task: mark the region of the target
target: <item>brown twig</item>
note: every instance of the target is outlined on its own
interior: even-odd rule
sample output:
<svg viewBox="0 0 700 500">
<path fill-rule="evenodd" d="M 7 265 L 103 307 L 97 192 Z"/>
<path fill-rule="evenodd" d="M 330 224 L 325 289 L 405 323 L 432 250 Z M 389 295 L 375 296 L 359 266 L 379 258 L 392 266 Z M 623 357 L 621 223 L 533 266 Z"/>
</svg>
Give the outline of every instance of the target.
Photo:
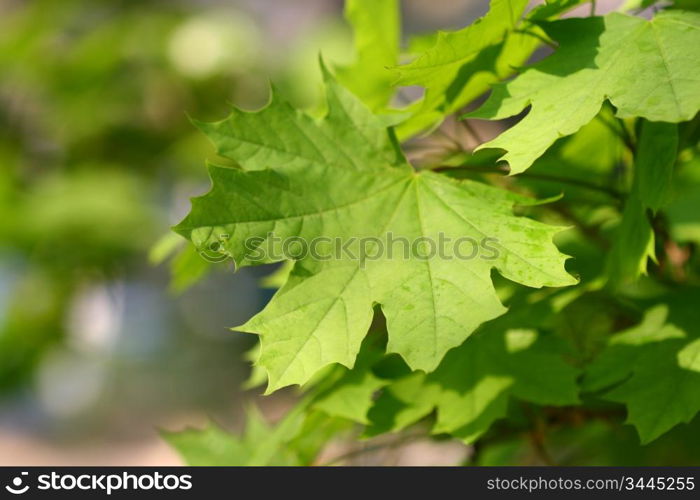
<svg viewBox="0 0 700 500">
<path fill-rule="evenodd" d="M 523 403 L 521 406 L 532 423 L 532 426 L 528 433 L 534 451 L 540 461 L 546 465 L 552 466 L 557 465 L 546 448 L 545 438 L 546 430 L 546 423 L 542 416 L 535 413 L 528 404 Z"/>
<path fill-rule="evenodd" d="M 367 446 L 344 453 L 328 460 L 319 466 L 329 466 L 369 453 L 389 448 L 395 448 L 402 445 L 417 439 L 428 437 L 425 433 L 415 433 L 413 434 L 400 435 L 397 439 L 370 446 Z"/>
<path fill-rule="evenodd" d="M 472 138 L 476 140 L 478 144 L 481 144 L 485 142 L 481 137 L 474 127 L 472 127 L 468 120 L 464 119 L 459 121 L 462 125 L 472 137 Z"/>
</svg>

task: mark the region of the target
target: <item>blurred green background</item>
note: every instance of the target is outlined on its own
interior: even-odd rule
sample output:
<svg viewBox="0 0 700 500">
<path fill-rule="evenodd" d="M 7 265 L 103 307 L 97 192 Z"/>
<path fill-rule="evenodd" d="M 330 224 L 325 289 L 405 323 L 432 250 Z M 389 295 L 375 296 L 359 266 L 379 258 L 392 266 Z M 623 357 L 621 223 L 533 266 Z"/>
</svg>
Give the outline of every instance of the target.
<svg viewBox="0 0 700 500">
<path fill-rule="evenodd" d="M 352 59 L 352 36 L 342 17 L 342 1 L 322 0 L 156 1 L 78 0 L 46 1 L 0 0 L 0 391 L 0 464 L 176 464 L 180 461 L 158 436 L 158 428 L 174 429 L 204 421 L 207 415 L 236 426 L 247 396 L 240 388 L 249 370 L 242 356 L 255 339 L 225 329 L 241 323 L 262 307 L 272 292 L 257 285 L 267 270 L 244 270 L 234 275 L 224 264 L 211 270 L 168 231 L 189 209 L 189 197 L 204 192 L 209 184 L 203 162 L 214 151 L 187 119 L 214 120 L 225 116 L 231 104 L 253 109 L 266 103 L 270 79 L 298 106 L 313 107 L 320 91 L 319 52 L 332 64 Z M 410 32 L 461 27 L 486 11 L 487 1 L 404 1 L 405 28 Z M 273 417 L 286 396 L 263 399 L 263 408 Z M 206 274 L 205 278 L 192 285 L 193 278 Z"/>
</svg>

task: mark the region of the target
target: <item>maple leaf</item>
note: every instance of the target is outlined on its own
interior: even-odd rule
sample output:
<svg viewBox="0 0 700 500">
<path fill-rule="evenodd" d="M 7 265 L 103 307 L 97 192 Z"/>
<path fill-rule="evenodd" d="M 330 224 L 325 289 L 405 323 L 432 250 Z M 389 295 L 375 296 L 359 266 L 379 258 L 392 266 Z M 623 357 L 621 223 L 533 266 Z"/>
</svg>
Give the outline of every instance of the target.
<svg viewBox="0 0 700 500">
<path fill-rule="evenodd" d="M 494 323 L 471 337 L 461 346 L 449 352 L 439 367 L 431 374 L 413 373 L 393 383 L 378 400 L 369 414 L 373 425 L 368 430 L 369 435 L 402 429 L 437 409 L 437 419 L 432 432 L 451 434 L 469 443 L 487 431 L 494 421 L 505 416 L 510 397 L 545 405 L 570 405 L 578 402 L 576 378 L 578 371 L 565 363 L 555 344 L 531 329 L 501 329 Z"/>
<path fill-rule="evenodd" d="M 394 91 L 391 85 L 394 78 L 388 67 L 396 65 L 399 57 L 400 31 L 400 20 L 398 0 L 347 0 L 345 4 L 345 16 L 353 28 L 356 59 L 351 65 L 335 67 L 337 79 L 349 90 L 362 100 L 372 111 L 380 111 L 387 107 Z"/>
<path fill-rule="evenodd" d="M 491 45 L 501 41 L 507 32 L 514 29 L 528 4 L 527 0 L 493 0 L 487 14 L 470 25 L 458 31 L 450 32 L 439 31 L 434 45 L 410 63 L 397 68 L 399 75 L 398 84 L 405 85 L 423 85 L 427 87 L 437 86 L 436 91 L 448 86 L 452 79 L 456 76 L 462 66 L 478 55 L 482 50 Z M 444 92 L 433 92 L 437 94 L 444 94 Z"/>
<path fill-rule="evenodd" d="M 700 45 L 700 14 L 672 10 L 659 12 L 651 21 L 618 13 L 582 19 L 568 19 L 540 24 L 548 35 L 560 44 L 554 54 L 529 68 L 511 82 L 497 85 L 485 105 L 466 117 L 495 120 L 514 116 L 531 105 L 529 113 L 517 124 L 479 148 L 500 148 L 507 151 L 500 159 L 508 161 L 512 174 L 523 172 L 557 139 L 574 133 L 594 117 L 607 98 L 616 108 L 618 118 L 642 117 L 652 121 L 677 123 L 691 119 L 700 109 L 700 52 L 687 49 Z"/>
<path fill-rule="evenodd" d="M 506 312 L 495 292 L 489 273 L 495 268 L 503 277 L 531 287 L 566 286 L 577 282 L 564 268 L 565 256 L 558 251 L 551 238 L 562 229 L 512 214 L 514 204 L 533 204 L 532 199 L 472 181 L 460 181 L 435 173 L 414 171 L 398 149 L 391 130 L 324 70 L 328 113 L 318 122 L 274 97 L 265 109 L 251 113 L 236 110 L 222 122 L 199 125 L 215 144 L 219 153 L 238 162 L 242 168 L 210 167 L 213 186 L 209 193 L 193 200 L 192 212 L 174 229 L 205 251 L 214 248 L 244 266 L 285 259 L 284 246 L 292 238 L 302 247 L 313 240 L 342 241 L 345 252 L 332 258 L 315 258 L 307 253 L 298 258 L 288 279 L 262 312 L 237 329 L 261 335 L 261 354 L 258 362 L 268 372 L 269 392 L 290 384 L 302 384 L 321 368 L 335 362 L 351 368 L 373 317 L 373 304 L 380 304 L 388 325 L 387 351 L 400 354 L 412 369 L 434 370 L 448 350 L 462 343 L 477 326 Z M 431 244 L 446 239 L 488 240 L 494 249 L 465 260 L 456 247 L 445 255 L 429 257 Z M 404 242 L 420 243 L 408 256 Z"/>
<path fill-rule="evenodd" d="M 698 165 L 697 157 L 691 157 L 691 159 L 680 166 L 674 184 L 675 199 L 670 203 L 665 212 L 669 220 L 670 230 L 673 240 L 679 243 L 690 242 L 700 245 L 700 212 L 698 208 L 700 204 L 700 168 L 689 168 L 685 165 L 691 164 Z"/>
<path fill-rule="evenodd" d="M 655 235 L 646 210 L 655 212 L 666 205 L 671 196 L 673 171 L 676 160 L 678 145 L 678 136 L 677 125 L 668 123 L 642 121 L 639 146 L 635 153 L 635 164 L 633 185 L 626 201 L 621 221 L 615 235 L 612 247 L 608 255 L 607 273 L 612 283 L 617 284 L 636 279 L 642 274 L 646 274 L 649 259 L 656 261 L 655 246 Z"/>
<path fill-rule="evenodd" d="M 640 325 L 612 336 L 607 347 L 587 370 L 583 383 L 584 390 L 591 391 L 604 390 L 603 398 L 626 404 L 628 411 L 628 422 L 636 427 L 643 444 L 653 441 L 679 423 L 688 422 L 700 411 L 700 393 L 697 389 L 700 382 L 700 340 L 694 330 L 697 324 L 697 314 L 690 305 L 697 299 L 697 291 L 686 298 L 675 298 L 672 308 L 664 304 L 650 308 Z M 678 318 L 678 312 L 695 318 Z"/>
<path fill-rule="evenodd" d="M 314 408 L 322 411 L 331 416 L 345 418 L 363 424 L 368 424 L 367 414 L 372 404 L 374 394 L 381 388 L 385 386 L 388 382 L 377 377 L 368 370 L 349 370 L 342 379 L 314 403 Z"/>
<path fill-rule="evenodd" d="M 328 387 L 323 389 L 313 400 L 311 407 L 333 417 L 341 418 L 368 425 L 367 413 L 374 403 L 374 397 L 378 390 L 388 384 L 389 380 L 378 377 L 373 373 L 372 369 L 383 357 L 386 338 L 385 328 L 381 328 L 380 333 L 383 346 L 376 345 L 376 332 L 370 331 L 364 341 L 352 370 L 344 370 L 341 376 Z"/>
<path fill-rule="evenodd" d="M 194 466 L 290 466 L 311 465 L 333 435 L 350 428 L 351 422 L 341 419 L 328 417 L 320 412 L 308 411 L 303 401 L 274 425 L 270 425 L 256 406 L 249 406 L 246 411 L 246 425 L 244 431 L 239 435 L 227 432 L 213 422 L 209 422 L 201 429 L 189 428 L 179 432 L 161 432 L 162 436 L 179 454 L 187 465 Z"/>
<path fill-rule="evenodd" d="M 507 36 L 515 27 L 527 5 L 528 0 L 492 0 L 489 12 L 485 16 L 459 31 L 449 32 L 439 32 L 435 44 L 410 63 L 396 68 L 397 78 L 395 84 L 403 86 L 418 85 L 426 88 L 425 97 L 417 105 L 414 115 L 400 129 L 400 135 L 407 136 L 433 125 L 447 115 L 455 111 L 485 92 L 489 86 L 512 73 L 514 67 L 524 64 L 540 41 L 530 35 L 514 34 Z"/>
<path fill-rule="evenodd" d="M 654 351 L 650 350 L 640 357 L 632 377 L 620 386 L 606 394 L 605 398 L 626 404 L 628 411 L 628 422 L 636 427 L 643 444 L 649 443 L 680 423 L 689 423 L 700 409 L 700 340 L 696 339 L 691 341 L 669 341 L 659 345 Z"/>
<path fill-rule="evenodd" d="M 297 435 L 303 424 L 304 415 L 293 413 L 286 417 L 276 427 L 271 427 L 255 406 L 249 406 L 246 411 L 246 428 L 241 436 L 232 435 L 210 421 L 202 429 L 188 429 L 178 432 L 163 432 L 162 436 L 182 457 L 187 464 L 193 466 L 213 465 L 226 466 L 299 465 L 298 457 L 285 445 Z"/>
<path fill-rule="evenodd" d="M 492 0 L 487 14 L 461 30 L 448 32 L 440 31 L 429 39 L 433 42 L 412 62 L 395 68 L 396 78 L 395 84 L 403 86 L 419 85 L 426 88 L 424 97 L 411 106 L 412 116 L 396 128 L 400 137 L 408 137 L 437 124 L 446 116 L 459 110 L 486 92 L 490 86 L 508 77 L 524 64 L 541 42 L 539 29 L 531 22 L 555 17 L 579 4 L 584 0 L 552 0 L 536 7 L 521 21 L 524 12 L 528 4 L 528 0 Z"/>
</svg>

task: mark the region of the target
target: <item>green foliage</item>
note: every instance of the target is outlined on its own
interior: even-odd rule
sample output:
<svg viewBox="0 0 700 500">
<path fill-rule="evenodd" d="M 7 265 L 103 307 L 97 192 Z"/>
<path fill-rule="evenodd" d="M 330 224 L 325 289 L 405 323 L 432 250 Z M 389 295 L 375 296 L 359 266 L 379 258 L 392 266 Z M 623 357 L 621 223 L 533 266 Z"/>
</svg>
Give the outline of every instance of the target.
<svg viewBox="0 0 700 500">
<path fill-rule="evenodd" d="M 510 74 L 515 66 L 522 65 L 538 43 L 533 37 L 514 35 L 513 32 L 527 4 L 526 0 L 494 0 L 487 15 L 473 24 L 457 32 L 438 32 L 434 45 L 423 53 L 414 61 L 399 68 L 398 85 L 420 85 L 425 87 L 425 96 L 416 112 L 401 129 L 420 129 L 431 125 L 462 107 L 487 90 L 489 85 Z M 508 49 L 503 48 L 508 37 Z"/>
<path fill-rule="evenodd" d="M 448 433 L 466 442 L 473 442 L 490 428 L 494 421 L 505 416 L 510 397 L 545 405 L 563 406 L 577 404 L 576 370 L 562 359 L 561 353 L 541 339 L 537 331 L 526 329 L 501 330 L 494 324 L 472 337 L 461 346 L 451 351 L 435 371 L 426 375 L 412 374 L 395 382 L 377 402 L 375 412 L 376 418 L 385 421 L 389 418 L 395 423 L 389 430 L 396 431 L 436 409 L 437 415 L 433 429 L 434 433 Z M 401 418 L 395 418 L 395 412 L 401 412 Z"/>
<path fill-rule="evenodd" d="M 697 327 L 698 314 L 695 308 L 699 296 L 697 290 L 688 290 L 688 296 L 669 298 L 672 306 L 658 305 L 649 309 L 640 325 L 611 337 L 607 347 L 589 368 L 583 388 L 589 390 L 614 387 L 603 394 L 605 398 L 623 403 L 628 407 L 628 421 L 636 427 L 644 444 L 659 437 L 680 422 L 689 422 L 700 410 L 700 396 L 697 389 L 700 378 L 700 344 Z"/>
<path fill-rule="evenodd" d="M 649 21 L 636 17 L 615 13 L 605 16 L 540 23 L 546 34 L 560 44 L 554 55 L 529 68 L 513 81 L 496 86 L 488 101 L 478 110 L 468 115 L 475 118 L 501 119 L 516 115 L 529 105 L 532 109 L 522 121 L 482 147 L 500 148 L 508 151 L 501 159 L 507 161 L 513 174 L 523 172 L 559 138 L 574 133 L 595 116 L 606 98 L 614 105 L 619 118 L 642 117 L 652 121 L 675 123 L 692 119 L 700 108 L 700 92 L 697 82 L 699 78 L 700 56 L 686 48 L 700 44 L 700 16 L 690 12 L 662 11 Z"/>
<path fill-rule="evenodd" d="M 399 56 L 400 32 L 399 0 L 348 0 L 345 7 L 345 14 L 354 29 L 355 39 L 356 60 L 353 64 L 336 68 L 337 79 L 374 111 L 381 111 L 387 107 L 394 93 L 391 85 L 393 77 L 385 68 L 397 64 Z"/>
<path fill-rule="evenodd" d="M 676 161 L 678 142 L 677 125 L 660 122 L 650 122 L 642 120 L 639 147 L 635 153 L 633 182 L 608 260 L 610 280 L 615 284 L 625 280 L 634 280 L 647 272 L 647 263 L 649 259 L 656 260 L 655 243 L 655 236 L 647 210 L 655 213 L 667 203 L 671 196 L 673 167 Z"/>
<path fill-rule="evenodd" d="M 210 172 L 215 185 L 210 193 L 193 201 L 193 211 L 176 229 L 203 251 L 220 241 L 222 235 L 235 235 L 222 243 L 220 251 L 232 257 L 239 267 L 273 261 L 270 255 L 257 256 L 269 244 L 272 232 L 282 240 L 294 237 L 310 242 L 317 238 L 351 243 L 347 248 L 356 258 L 345 256 L 321 261 L 310 254 L 297 261 L 287 282 L 265 309 L 239 329 L 261 335 L 262 350 L 259 362 L 269 372 L 269 392 L 290 384 L 303 384 L 323 366 L 336 362 L 351 368 L 372 317 L 372 304 L 378 302 L 387 318 L 389 338 L 387 350 L 401 355 L 413 369 L 433 370 L 448 350 L 460 344 L 478 325 L 505 312 L 488 278 L 494 267 L 505 277 L 533 287 L 570 285 L 576 281 L 564 271 L 564 258 L 550 240 L 559 229 L 511 214 L 514 203 L 529 204 L 532 200 L 467 180 L 458 181 L 429 172 L 416 173 L 398 152 L 384 124 L 328 76 L 326 83 L 329 114 L 318 123 L 276 99 L 260 113 L 236 112 L 224 121 L 200 127 L 213 139 L 220 154 L 237 161 L 245 170 L 212 166 Z M 439 241 L 441 235 L 455 242 L 462 236 L 478 242 L 492 237 L 495 250 L 491 258 L 460 259 L 459 248 L 442 258 L 400 257 L 403 246 L 389 243 L 390 239 Z M 372 239 L 370 250 L 352 238 Z M 246 243 L 259 238 L 253 248 Z M 471 311 L 459 304 L 472 304 Z M 280 166 L 260 171 L 271 164 Z"/>
<path fill-rule="evenodd" d="M 298 383 L 304 397 L 276 428 L 289 429 L 288 419 L 303 414 L 328 440 L 354 431 L 363 439 L 387 439 L 387 434 L 449 437 L 474 446 L 471 464 L 531 463 L 614 464 L 700 462 L 700 455 L 679 445 L 698 426 L 700 361 L 697 308 L 700 279 L 700 192 L 699 159 L 700 59 L 690 48 L 700 43 L 700 19 L 696 13 L 674 8 L 661 9 L 649 19 L 623 13 L 553 20 L 580 1 L 551 1 L 527 11 L 527 1 L 493 0 L 486 16 L 460 31 L 423 36 L 409 47 L 413 60 L 397 67 L 397 3 L 348 1 L 345 12 L 355 31 L 356 62 L 331 73 L 324 68 L 326 114 L 317 119 L 283 101 L 275 90 L 268 105 L 255 113 L 235 109 L 222 121 L 198 124 L 227 165 L 210 165 L 211 192 L 194 199 L 191 212 L 175 229 L 200 249 L 247 266 L 286 260 L 285 268 L 272 280 L 279 289 L 262 312 L 237 329 L 260 335 L 250 388 L 267 379 L 267 393 Z M 456 254 L 389 256 L 382 245 L 387 234 L 412 240 L 493 238 L 497 252 L 489 258 L 458 259 Z M 284 253 L 284 238 L 351 242 L 348 253 L 322 260 L 308 252 Z M 208 463 L 197 456 L 204 442 L 243 443 L 249 437 L 207 437 L 212 429 L 190 435 L 176 445 L 191 463 Z M 387 108 L 397 86 L 424 86 L 426 95 L 398 114 Z M 481 139 L 483 121 L 514 117 L 530 107 L 525 116 L 488 142 Z M 483 107 L 461 117 L 467 138 L 442 120 L 476 103 L 495 84 Z M 294 454 L 303 432 L 297 427 L 273 448 Z M 419 163 L 412 161 L 422 140 L 441 153 Z M 324 445 L 315 442 L 296 463 L 312 464 Z M 523 69 L 529 57 L 544 44 L 554 53 Z M 284 457 L 269 453 L 266 458 L 286 464 Z M 676 459 L 667 453 L 674 446 L 683 450 Z M 634 425 L 639 438 L 632 437 L 624 422 Z"/>
<path fill-rule="evenodd" d="M 297 413 L 275 428 L 271 428 L 257 409 L 252 407 L 247 411 L 246 429 L 240 438 L 234 436 L 212 423 L 199 430 L 191 429 L 176 433 L 163 433 L 163 437 L 180 453 L 187 464 L 197 466 L 210 465 L 249 466 L 278 465 L 299 465 L 299 459 L 286 447 L 286 443 L 298 432 L 302 417 Z"/>
<path fill-rule="evenodd" d="M 579 4 L 582 0 L 554 0 L 533 10 L 525 19 L 521 19 L 528 2 L 524 0 L 492 0 L 488 14 L 461 30 L 453 32 L 438 32 L 436 37 L 430 39 L 431 45 L 413 61 L 396 69 L 398 85 L 419 85 L 425 88 L 425 97 L 413 105 L 417 108 L 411 117 L 397 127 L 399 136 L 407 136 L 438 124 L 447 116 L 458 111 L 488 90 L 491 85 L 513 74 L 517 68 L 523 65 L 540 43 L 538 29 L 534 21 L 554 17 Z"/>
</svg>

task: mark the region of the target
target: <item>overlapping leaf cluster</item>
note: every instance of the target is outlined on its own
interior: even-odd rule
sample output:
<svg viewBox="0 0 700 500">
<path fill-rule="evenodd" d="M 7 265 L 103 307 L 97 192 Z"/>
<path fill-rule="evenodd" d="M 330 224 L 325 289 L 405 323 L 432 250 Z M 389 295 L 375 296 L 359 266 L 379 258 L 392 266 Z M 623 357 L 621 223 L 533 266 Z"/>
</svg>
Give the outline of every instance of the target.
<svg viewBox="0 0 700 500">
<path fill-rule="evenodd" d="M 235 112 L 222 122 L 200 125 L 216 145 L 219 154 L 235 160 L 242 168 L 210 167 L 214 187 L 210 193 L 194 200 L 192 212 L 176 229 L 205 250 L 225 236 L 219 251 L 232 257 L 239 266 L 269 262 L 270 256 L 258 257 L 255 251 L 265 247 L 273 234 L 280 239 L 299 238 L 308 242 L 320 237 L 349 243 L 347 255 L 325 260 L 309 254 L 296 262 L 288 280 L 263 311 L 238 329 L 260 334 L 262 347 L 259 363 L 268 371 L 270 391 L 286 385 L 306 383 L 319 369 L 334 362 L 351 368 L 373 316 L 373 303 L 379 303 L 387 319 L 388 339 L 387 351 L 400 354 L 413 369 L 434 370 L 448 350 L 461 344 L 478 325 L 505 312 L 489 279 L 492 268 L 508 279 L 534 287 L 571 285 L 576 282 L 564 269 L 565 258 L 552 243 L 552 236 L 561 229 L 512 214 L 513 205 L 533 203 L 530 199 L 472 181 L 454 179 L 431 172 L 415 172 L 396 148 L 384 123 L 326 74 L 328 115 L 317 122 L 275 97 L 267 108 L 257 113 Z M 469 238 L 471 242 L 491 238 L 496 249 L 490 258 L 459 258 L 459 254 L 427 256 L 398 254 L 401 248 L 372 251 L 376 258 L 363 257 L 360 238 L 389 241 L 389 235 L 411 241 Z M 246 243 L 259 238 L 255 249 Z"/>
<path fill-rule="evenodd" d="M 214 249 L 243 266 L 275 261 L 258 255 L 273 233 L 283 238 L 381 238 L 388 233 L 412 239 L 448 237 L 493 238 L 498 250 L 492 259 L 359 257 L 321 260 L 306 257 L 296 260 L 285 282 L 263 311 L 237 329 L 260 335 L 258 367 L 267 374 L 269 392 L 289 384 L 309 384 L 303 406 L 306 417 L 361 425 L 364 438 L 417 426 L 430 434 L 448 434 L 467 443 L 488 443 L 496 428 L 499 436 L 531 433 L 542 462 L 542 432 L 559 433 L 577 423 L 609 419 L 621 425 L 625 412 L 644 443 L 658 439 L 678 424 L 691 422 L 700 410 L 700 344 L 697 335 L 700 274 L 695 246 L 700 242 L 699 160 L 700 56 L 688 48 L 700 45 L 700 15 L 675 8 L 662 9 L 649 19 L 626 13 L 555 20 L 580 2 L 553 0 L 526 12 L 527 1 L 493 0 L 487 15 L 460 31 L 437 34 L 430 49 L 398 68 L 397 3 L 355 1 L 347 3 L 347 15 L 356 28 L 357 63 L 325 74 L 327 115 L 315 120 L 274 94 L 268 106 L 257 112 L 234 111 L 224 121 L 198 125 L 234 167 L 209 166 L 213 184 L 210 193 L 193 200 L 192 211 L 176 230 L 201 249 Z M 449 167 L 437 163 L 417 170 L 406 157 L 398 140 L 435 128 L 495 85 L 485 104 L 460 119 L 500 120 L 526 112 L 525 117 L 477 149 L 497 149 L 497 155 L 463 149 Z M 389 108 L 394 86 L 425 86 L 425 96 L 400 112 Z M 523 69 L 532 52 L 546 42 L 553 54 Z M 302 434 L 295 432 L 278 447 L 286 449 Z M 528 216 L 513 212 L 531 206 Z M 566 254 L 575 257 L 565 270 Z M 507 162 L 508 178 L 499 160 Z M 254 249 L 245 243 L 257 237 Z"/>
</svg>

